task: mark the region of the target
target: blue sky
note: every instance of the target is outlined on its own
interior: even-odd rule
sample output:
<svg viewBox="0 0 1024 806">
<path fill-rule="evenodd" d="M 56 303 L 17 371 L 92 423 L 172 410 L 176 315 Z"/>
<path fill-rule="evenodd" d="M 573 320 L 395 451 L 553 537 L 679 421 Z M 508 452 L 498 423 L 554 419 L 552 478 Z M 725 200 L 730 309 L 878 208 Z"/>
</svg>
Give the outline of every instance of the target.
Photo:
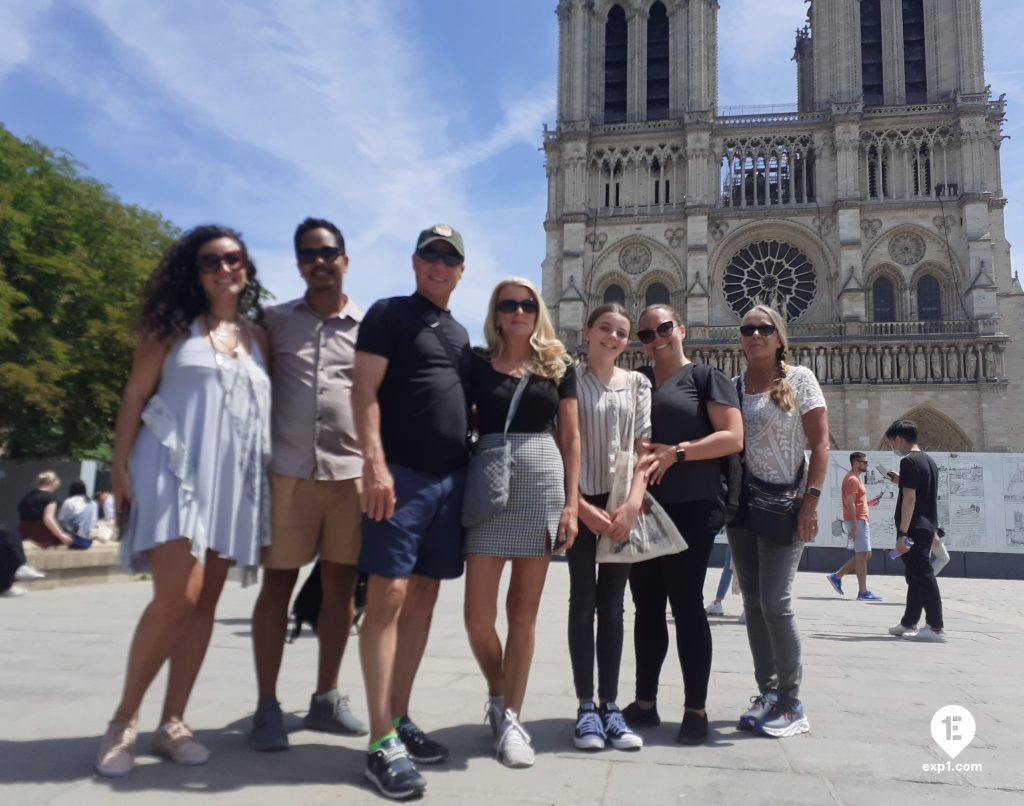
<svg viewBox="0 0 1024 806">
<path fill-rule="evenodd" d="M 557 41 L 556 0 L 233 0 L 4 0 L 0 6 L 0 121 L 17 135 L 65 149 L 124 200 L 159 211 L 182 227 L 215 220 L 241 229 L 257 261 L 263 282 L 282 301 L 302 292 L 289 241 L 295 224 L 308 214 L 329 217 L 346 235 L 351 262 L 346 289 L 365 308 L 376 298 L 412 290 L 409 255 L 418 229 L 439 221 L 451 222 L 466 235 L 467 271 L 451 305 L 477 342 L 487 298 L 497 278 L 514 273 L 539 281 L 544 249 L 545 181 L 540 128 L 555 119 Z M 793 31 L 805 20 L 805 0 L 719 0 L 719 105 L 794 103 Z M 987 76 L 995 95 L 1005 92 L 1010 103 L 1002 159 L 1007 229 L 1019 270 L 1024 254 L 1024 67 L 1015 42 L 1024 28 L 1024 4 L 1017 0 L 983 0 Z"/>
</svg>

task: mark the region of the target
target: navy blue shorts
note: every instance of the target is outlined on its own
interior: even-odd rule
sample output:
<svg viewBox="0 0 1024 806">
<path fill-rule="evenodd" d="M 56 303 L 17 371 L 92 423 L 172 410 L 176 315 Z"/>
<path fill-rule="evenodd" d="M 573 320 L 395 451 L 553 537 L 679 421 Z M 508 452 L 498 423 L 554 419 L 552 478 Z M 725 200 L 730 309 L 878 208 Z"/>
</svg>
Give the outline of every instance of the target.
<svg viewBox="0 0 1024 806">
<path fill-rule="evenodd" d="M 361 572 L 388 578 L 406 579 L 413 574 L 434 579 L 455 579 L 463 574 L 463 530 L 461 519 L 466 472 L 463 468 L 442 477 L 413 470 L 403 466 L 388 464 L 395 483 L 396 507 L 392 517 L 383 521 L 375 521 L 363 515 L 361 523 L 361 546 L 358 565 Z"/>
</svg>

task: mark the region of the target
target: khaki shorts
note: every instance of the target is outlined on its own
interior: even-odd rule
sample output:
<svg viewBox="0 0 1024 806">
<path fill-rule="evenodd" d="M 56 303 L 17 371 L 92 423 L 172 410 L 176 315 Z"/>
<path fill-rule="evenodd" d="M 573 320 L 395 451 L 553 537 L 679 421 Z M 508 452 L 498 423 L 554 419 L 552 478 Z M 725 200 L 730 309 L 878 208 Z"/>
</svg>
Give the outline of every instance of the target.
<svg viewBox="0 0 1024 806">
<path fill-rule="evenodd" d="M 297 569 L 313 561 L 318 553 L 323 561 L 355 566 L 359 560 L 361 510 L 360 505 L 361 479 L 334 481 L 308 480 L 270 474 L 272 497 L 271 523 L 272 539 L 271 546 L 262 550 L 263 567 L 280 570 Z"/>
</svg>

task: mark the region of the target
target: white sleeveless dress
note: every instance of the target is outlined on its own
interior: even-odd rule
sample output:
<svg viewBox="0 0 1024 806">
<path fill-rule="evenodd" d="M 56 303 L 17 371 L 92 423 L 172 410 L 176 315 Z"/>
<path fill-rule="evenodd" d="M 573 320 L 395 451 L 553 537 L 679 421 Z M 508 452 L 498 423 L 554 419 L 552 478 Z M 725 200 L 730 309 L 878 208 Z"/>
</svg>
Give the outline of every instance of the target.
<svg viewBox="0 0 1024 806">
<path fill-rule="evenodd" d="M 261 546 L 269 545 L 269 488 L 267 472 L 270 456 L 270 385 L 263 356 L 254 340 L 252 356 L 234 359 L 215 352 L 195 321 L 186 335 L 170 350 L 164 361 L 159 386 L 145 407 L 130 464 L 134 498 L 127 531 L 122 537 L 121 562 L 132 572 L 147 571 L 149 549 L 180 537 L 190 540 L 192 555 L 203 563 L 208 548 L 234 563 L 246 585 L 256 581 Z"/>
</svg>

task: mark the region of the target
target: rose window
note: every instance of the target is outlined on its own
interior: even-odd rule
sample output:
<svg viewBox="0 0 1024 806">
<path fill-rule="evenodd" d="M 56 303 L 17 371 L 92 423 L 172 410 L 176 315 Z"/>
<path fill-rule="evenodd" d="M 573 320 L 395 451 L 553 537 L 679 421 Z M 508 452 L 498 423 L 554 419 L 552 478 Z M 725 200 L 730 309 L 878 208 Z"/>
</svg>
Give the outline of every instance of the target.
<svg viewBox="0 0 1024 806">
<path fill-rule="evenodd" d="M 796 319 L 806 312 L 814 298 L 817 280 L 813 265 L 801 251 L 789 244 L 778 240 L 768 240 L 749 244 L 737 252 L 726 267 L 723 286 L 726 299 L 733 311 L 742 317 L 755 305 L 766 304 L 782 313 L 787 320 Z"/>
</svg>

